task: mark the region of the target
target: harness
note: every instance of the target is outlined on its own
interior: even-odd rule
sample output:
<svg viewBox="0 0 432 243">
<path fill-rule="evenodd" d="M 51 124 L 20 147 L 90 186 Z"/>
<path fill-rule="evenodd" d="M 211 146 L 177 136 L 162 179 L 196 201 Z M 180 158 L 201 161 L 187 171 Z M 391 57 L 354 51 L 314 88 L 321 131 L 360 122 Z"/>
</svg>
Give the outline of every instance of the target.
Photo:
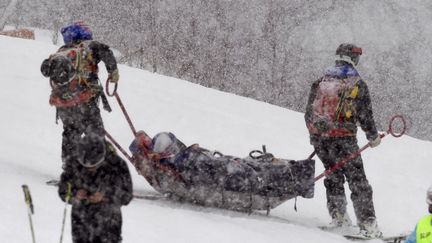
<svg viewBox="0 0 432 243">
<path fill-rule="evenodd" d="M 63 66 L 59 67 L 61 70 L 54 70 L 65 78 L 65 80 L 60 80 L 60 78 L 56 77 L 50 79 L 50 83 L 52 90 L 49 101 L 50 105 L 57 107 L 69 107 L 88 102 L 92 98 L 97 97 L 103 94 L 103 89 L 97 77 L 98 72 L 98 68 L 96 60 L 93 57 L 91 49 L 89 47 L 90 41 L 85 41 L 69 46 L 62 48 L 56 53 L 50 56 L 50 60 L 54 62 L 63 62 Z"/>
</svg>

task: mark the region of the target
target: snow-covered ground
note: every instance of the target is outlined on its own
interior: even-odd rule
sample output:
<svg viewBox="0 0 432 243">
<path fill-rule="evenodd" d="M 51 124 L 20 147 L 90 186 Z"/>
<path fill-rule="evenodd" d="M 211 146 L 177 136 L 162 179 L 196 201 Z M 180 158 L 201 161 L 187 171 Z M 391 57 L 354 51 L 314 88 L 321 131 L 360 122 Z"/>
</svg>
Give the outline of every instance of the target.
<svg viewBox="0 0 432 243">
<path fill-rule="evenodd" d="M 43 41 L 24 40 L 0 36 L 0 115 L 0 235 L 3 242 L 14 243 L 31 242 L 31 235 L 21 185 L 28 184 L 31 190 L 35 207 L 34 221 L 37 242 L 55 242 L 59 240 L 64 203 L 57 196 L 56 188 L 45 185 L 45 181 L 58 177 L 61 172 L 60 149 L 62 126 L 55 124 L 55 110 L 47 104 L 50 88 L 48 80 L 41 75 L 39 69 L 42 60 L 58 48 Z M 250 99 L 206 88 L 184 81 L 120 65 L 119 93 L 130 114 L 136 128 L 145 130 L 150 136 L 161 131 L 171 131 L 187 144 L 197 143 L 207 148 L 238 156 L 246 156 L 251 149 L 259 149 L 264 143 L 268 150 L 280 158 L 304 159 L 312 152 L 302 114 Z M 315 187 L 315 198 L 297 200 L 298 212 L 294 211 L 294 200 L 289 201 L 272 211 L 267 218 L 264 211 L 250 215 L 218 209 L 211 209 L 165 201 L 133 200 L 129 206 L 123 208 L 123 242 L 267 242 L 348 242 L 343 237 L 319 230 L 316 226 L 325 225 L 330 221 L 327 213 L 324 187 L 321 180 Z M 432 143 L 405 136 L 398 139 L 388 136 L 378 148 L 366 150 L 363 156 L 366 172 L 374 191 L 374 198 L 378 222 L 385 235 L 410 231 L 421 216 L 426 213 L 425 192 L 430 183 Z M 106 129 L 126 148 L 133 138 L 127 123 L 114 99 L 110 99 L 113 113 L 102 111 Z M 130 167 L 136 192 L 152 192 L 151 186 Z M 68 217 L 64 242 L 71 242 L 70 221 Z M 366 143 L 363 132 L 358 134 L 360 144 Z M 351 204 L 348 199 L 350 217 L 355 219 Z M 317 175 L 324 169 L 317 160 Z M 102 65 L 101 80 L 107 78 Z"/>
</svg>

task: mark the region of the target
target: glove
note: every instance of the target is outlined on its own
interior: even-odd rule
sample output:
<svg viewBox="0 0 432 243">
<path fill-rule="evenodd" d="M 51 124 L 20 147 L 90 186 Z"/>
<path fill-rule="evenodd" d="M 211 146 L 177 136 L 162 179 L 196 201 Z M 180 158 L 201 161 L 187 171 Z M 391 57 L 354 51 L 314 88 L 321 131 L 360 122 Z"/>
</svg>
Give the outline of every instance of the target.
<svg viewBox="0 0 432 243">
<path fill-rule="evenodd" d="M 369 144 L 371 148 L 377 147 L 380 143 L 381 141 L 381 136 L 379 135 L 374 139 L 369 140 Z"/>
<path fill-rule="evenodd" d="M 117 83 L 119 80 L 119 73 L 118 69 L 116 69 L 111 73 L 109 74 L 109 78 L 108 76 L 110 82 L 113 83 Z"/>
</svg>

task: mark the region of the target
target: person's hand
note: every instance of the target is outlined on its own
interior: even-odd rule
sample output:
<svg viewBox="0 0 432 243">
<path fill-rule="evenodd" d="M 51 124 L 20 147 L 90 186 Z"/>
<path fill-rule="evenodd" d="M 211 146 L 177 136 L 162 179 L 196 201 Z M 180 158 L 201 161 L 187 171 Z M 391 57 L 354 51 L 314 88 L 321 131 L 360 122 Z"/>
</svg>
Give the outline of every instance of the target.
<svg viewBox="0 0 432 243">
<path fill-rule="evenodd" d="M 381 137 L 378 133 L 378 136 L 374 139 L 369 140 L 369 144 L 371 148 L 375 148 L 376 147 L 380 144 L 381 140 Z"/>
<path fill-rule="evenodd" d="M 88 199 L 90 203 L 99 203 L 104 200 L 104 193 L 98 192 L 95 193 L 88 197 Z"/>
<path fill-rule="evenodd" d="M 79 189 L 76 194 L 75 196 L 75 200 L 76 199 L 80 201 L 86 199 L 87 199 L 87 193 L 88 193 L 87 191 L 83 189 Z"/>
<path fill-rule="evenodd" d="M 110 73 L 108 78 L 111 83 L 117 83 L 119 80 L 119 73 L 118 69 L 116 69 L 111 73 Z"/>
</svg>

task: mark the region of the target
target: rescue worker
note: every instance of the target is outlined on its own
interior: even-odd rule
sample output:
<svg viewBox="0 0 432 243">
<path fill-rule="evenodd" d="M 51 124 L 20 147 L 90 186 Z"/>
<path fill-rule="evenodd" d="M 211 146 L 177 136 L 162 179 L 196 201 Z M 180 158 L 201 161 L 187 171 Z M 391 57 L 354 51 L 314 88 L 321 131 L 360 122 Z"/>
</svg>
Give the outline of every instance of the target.
<svg viewBox="0 0 432 243">
<path fill-rule="evenodd" d="M 72 211 L 71 215 L 72 225 L 72 238 L 74 243 L 119 243 L 122 239 L 121 235 L 122 221 L 121 206 L 127 205 L 133 198 L 132 182 L 130 173 L 126 164 L 117 154 L 113 146 L 97 135 L 89 134 L 79 140 L 76 153 L 73 156 L 74 160 L 63 172 L 60 179 L 58 192 L 61 199 L 66 202 L 66 198 L 71 198 L 69 202 L 72 206 Z"/>
<path fill-rule="evenodd" d="M 98 62 L 103 61 L 109 76 L 108 78 L 110 82 L 117 83 L 119 79 L 119 74 L 115 57 L 109 46 L 94 40 L 90 28 L 80 21 L 67 26 L 61 29 L 61 33 L 65 44 L 54 54 L 44 60 L 41 66 L 41 71 L 44 76 L 50 78 L 50 83 L 52 90 L 49 102 L 52 106 L 56 107 L 57 119 L 60 118 L 63 124 L 62 145 L 62 154 L 63 168 L 73 152 L 76 148 L 76 144 L 80 136 L 84 133 L 94 133 L 102 137 L 106 136 L 98 104 L 101 97 L 106 110 L 111 111 L 98 78 Z"/>
<path fill-rule="evenodd" d="M 371 147 L 379 146 L 381 138 L 377 131 L 373 116 L 370 94 L 367 86 L 355 68 L 359 61 L 362 49 L 352 44 L 342 44 L 337 48 L 335 65 L 327 70 L 324 76 L 315 81 L 312 85 L 305 113 L 305 121 L 310 134 L 310 141 L 326 170 L 330 168 L 342 159 L 359 150 L 356 137 L 358 124 L 365 133 Z M 360 155 L 350 161 L 343 167 L 326 176 L 324 183 L 326 189 L 327 207 L 332 220 L 331 225 L 337 227 L 351 225 L 351 220 L 347 213 L 346 207 L 347 203 L 344 187 L 345 179 L 351 191 L 351 196 L 358 225 L 361 230 L 361 234 L 371 237 L 378 237 L 382 236 L 377 224 L 372 195 L 372 189 L 366 177 L 361 156 Z"/>
</svg>

